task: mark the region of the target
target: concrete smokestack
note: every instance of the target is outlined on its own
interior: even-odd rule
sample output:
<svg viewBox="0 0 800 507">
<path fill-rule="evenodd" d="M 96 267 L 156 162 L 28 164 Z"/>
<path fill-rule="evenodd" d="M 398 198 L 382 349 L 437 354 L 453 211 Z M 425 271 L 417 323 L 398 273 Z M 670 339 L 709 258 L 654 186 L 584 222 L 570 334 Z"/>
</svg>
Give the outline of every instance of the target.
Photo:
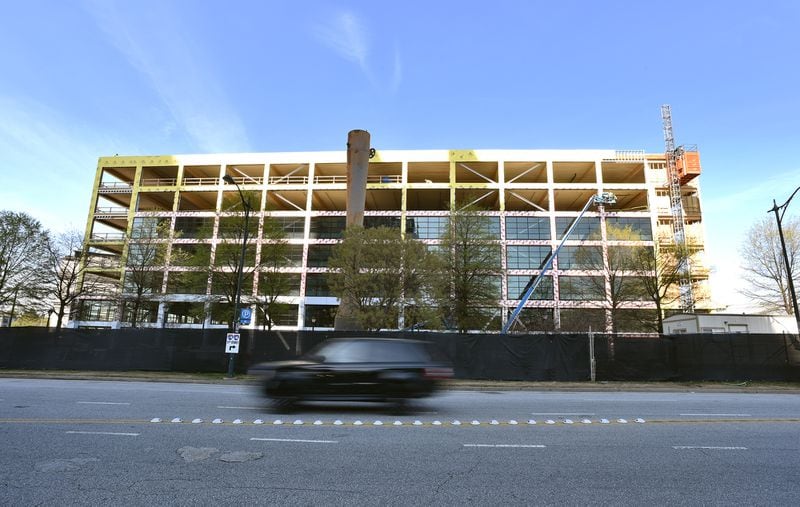
<svg viewBox="0 0 800 507">
<path fill-rule="evenodd" d="M 348 133 L 347 152 L 347 181 L 346 228 L 353 226 L 363 226 L 363 222 L 365 206 L 367 177 L 369 165 L 370 143 L 370 133 L 364 130 L 353 130 Z M 360 329 L 352 314 L 354 302 L 342 297 L 335 317 L 334 330 L 356 330 Z"/>
<path fill-rule="evenodd" d="M 365 205 L 367 176 L 369 164 L 370 140 L 370 133 L 364 130 L 353 130 L 348 133 L 347 154 L 347 211 L 346 226 L 356 225 L 363 226 L 363 221 Z"/>
</svg>

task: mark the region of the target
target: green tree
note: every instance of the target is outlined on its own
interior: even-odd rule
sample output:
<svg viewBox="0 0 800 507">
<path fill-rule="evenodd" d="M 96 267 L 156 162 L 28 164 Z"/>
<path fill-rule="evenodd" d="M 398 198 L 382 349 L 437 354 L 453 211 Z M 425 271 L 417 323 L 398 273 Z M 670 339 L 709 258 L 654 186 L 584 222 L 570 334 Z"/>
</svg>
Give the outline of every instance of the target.
<svg viewBox="0 0 800 507">
<path fill-rule="evenodd" d="M 0 308 L 4 308 L 13 314 L 37 305 L 43 296 L 47 270 L 47 253 L 48 233 L 35 218 L 23 212 L 0 211 Z"/>
<path fill-rule="evenodd" d="M 401 237 L 399 230 L 393 228 L 381 227 L 365 229 L 361 227 L 349 227 L 346 231 L 342 242 L 334 248 L 328 264 L 332 271 L 328 278 L 328 284 L 334 294 L 339 297 L 342 305 L 349 305 L 351 316 L 360 328 L 367 330 L 392 329 L 397 328 L 398 316 L 406 302 L 413 302 L 415 309 L 426 306 L 426 292 L 434 259 L 422 243 L 414 239 Z"/>
<path fill-rule="evenodd" d="M 793 309 L 787 272 L 775 219 L 771 214 L 755 222 L 747 231 L 744 242 L 740 247 L 741 265 L 747 286 L 741 293 L 766 310 L 773 312 L 780 311 L 793 316 Z M 795 289 L 800 290 L 798 275 L 800 275 L 800 219 L 796 217 L 787 217 L 782 222 L 782 229 Z"/>
<path fill-rule="evenodd" d="M 455 328 L 462 332 L 472 329 L 482 329 L 495 312 L 499 304 L 499 294 L 497 278 L 501 273 L 501 251 L 499 243 L 499 232 L 494 225 L 492 218 L 475 206 L 461 206 L 457 203 L 451 211 L 447 230 L 442 236 L 437 253 L 439 270 L 436 279 L 436 297 L 440 314 L 446 326 Z"/>
</svg>

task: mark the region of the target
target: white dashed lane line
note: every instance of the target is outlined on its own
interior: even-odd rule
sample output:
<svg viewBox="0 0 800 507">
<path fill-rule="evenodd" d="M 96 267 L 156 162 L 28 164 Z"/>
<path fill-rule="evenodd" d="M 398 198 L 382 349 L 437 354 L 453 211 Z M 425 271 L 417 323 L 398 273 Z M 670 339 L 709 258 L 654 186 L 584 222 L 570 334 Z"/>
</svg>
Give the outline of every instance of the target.
<svg viewBox="0 0 800 507">
<path fill-rule="evenodd" d="M 121 436 L 131 436 L 135 437 L 140 435 L 140 433 L 133 433 L 111 432 L 87 431 L 66 431 L 65 434 L 75 434 L 94 435 L 98 435 Z"/>
<path fill-rule="evenodd" d="M 748 447 L 730 446 L 673 446 L 673 449 L 678 450 L 748 450 Z"/>
<path fill-rule="evenodd" d="M 77 404 L 103 405 L 130 405 L 130 403 L 126 402 L 112 402 L 90 401 L 78 401 Z"/>
<path fill-rule="evenodd" d="M 251 410 L 262 410 L 265 408 L 264 407 L 242 406 L 217 406 L 218 409 L 230 409 Z"/>
<path fill-rule="evenodd" d="M 751 417 L 751 414 L 743 414 L 721 413 L 681 413 L 680 416 L 687 416 L 710 417 Z"/>
<path fill-rule="evenodd" d="M 546 445 L 524 444 L 463 444 L 463 447 L 480 448 L 546 448 Z"/>
<path fill-rule="evenodd" d="M 267 438 L 258 438 L 254 437 L 249 439 L 252 441 L 283 442 L 304 443 L 313 443 L 336 444 L 340 442 L 331 440 L 321 440 L 299 439 L 289 439 Z"/>
</svg>

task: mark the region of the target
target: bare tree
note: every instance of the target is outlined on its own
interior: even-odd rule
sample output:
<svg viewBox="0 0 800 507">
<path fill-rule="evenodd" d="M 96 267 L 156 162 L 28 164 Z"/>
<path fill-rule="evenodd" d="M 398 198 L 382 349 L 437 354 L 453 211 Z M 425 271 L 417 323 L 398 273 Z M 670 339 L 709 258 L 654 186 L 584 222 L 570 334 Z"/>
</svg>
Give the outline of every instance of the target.
<svg viewBox="0 0 800 507">
<path fill-rule="evenodd" d="M 773 312 L 780 311 L 793 316 L 793 309 L 789 287 L 786 266 L 783 256 L 777 226 L 772 216 L 765 216 L 750 227 L 740 248 L 741 266 L 744 272 L 744 279 L 748 285 L 741 293 L 768 311 Z M 798 274 L 800 255 L 800 219 L 793 217 L 782 220 L 782 227 L 787 253 L 796 288 L 798 285 Z"/>
<path fill-rule="evenodd" d="M 42 227 L 39 221 L 24 212 L 0 211 L 0 308 L 10 308 L 11 318 L 19 309 L 37 305 L 43 294 L 43 283 L 47 267 L 46 263 L 48 234 Z"/>
<path fill-rule="evenodd" d="M 644 247 L 637 249 L 636 254 L 633 260 L 634 268 L 639 274 L 642 286 L 650 301 L 656 305 L 656 322 L 653 330 L 663 334 L 663 320 L 665 316 L 666 309 L 674 303 L 680 300 L 680 280 L 686 268 L 686 263 L 691 262 L 692 256 L 691 246 L 667 243 L 654 248 Z"/>
<path fill-rule="evenodd" d="M 98 278 L 87 272 L 89 264 L 81 262 L 83 237 L 76 229 L 49 236 L 46 246 L 47 250 L 47 277 L 44 282 L 44 286 L 47 296 L 54 305 L 53 310 L 57 317 L 56 326 L 57 330 L 61 328 L 64 316 L 70 306 L 77 300 L 85 295 L 101 293 L 106 284 L 100 282 Z"/>
<path fill-rule="evenodd" d="M 285 232 L 279 223 L 273 218 L 266 216 L 264 218 L 262 236 L 270 242 L 262 244 L 261 250 L 260 277 L 258 287 L 258 301 L 257 306 L 262 315 L 264 325 L 267 329 L 272 330 L 276 317 L 289 306 L 281 302 L 279 298 L 288 294 L 292 287 L 294 278 L 292 274 L 280 271 L 290 264 L 289 253 L 289 246 L 285 238 Z"/>
<path fill-rule="evenodd" d="M 640 245 L 634 243 L 643 241 L 641 235 L 630 226 L 618 227 L 608 225 L 606 230 L 608 238 L 629 244 L 607 246 L 607 260 L 604 261 L 601 247 L 581 247 L 576 258 L 583 268 L 603 272 L 603 277 L 589 277 L 593 292 L 604 296 L 606 307 L 610 309 L 612 332 L 617 332 L 623 319 L 621 310 L 631 301 L 650 301 L 656 306 L 655 318 L 642 318 L 640 313 L 637 327 L 662 332 L 665 307 L 679 299 L 679 293 L 676 288 L 691 252 L 688 247 L 677 245 L 658 246 Z M 599 239 L 598 235 L 591 239 Z"/>
<path fill-rule="evenodd" d="M 639 260 L 647 255 L 647 251 L 653 251 L 652 247 L 629 244 L 641 240 L 641 235 L 630 227 L 620 228 L 608 225 L 607 236 L 617 241 L 626 241 L 628 245 L 608 245 L 605 250 L 600 246 L 579 246 L 574 258 L 578 268 L 601 272 L 603 276 L 591 276 L 584 278 L 588 291 L 603 299 L 611 315 L 611 332 L 617 332 L 622 309 L 627 302 L 647 299 L 643 278 L 654 276 L 655 271 L 650 271 L 648 266 L 641 266 Z M 594 235 L 588 239 L 599 240 L 600 235 Z"/>
<path fill-rule="evenodd" d="M 122 293 L 122 299 L 124 310 L 123 320 L 128 320 L 132 327 L 136 327 L 141 320 L 147 316 L 147 309 L 143 308 L 144 304 L 160 294 L 164 275 L 170 228 L 169 221 L 154 217 L 144 217 L 135 219 L 127 240 L 128 247 Z"/>
<path fill-rule="evenodd" d="M 259 218 L 250 214 L 245 225 L 245 214 L 238 215 L 245 210 L 239 197 L 224 202 L 223 209 L 227 212 L 235 212 L 235 215 L 220 216 L 217 235 L 219 241 L 216 246 L 213 265 L 208 266 L 212 279 L 213 293 L 223 297 L 223 304 L 215 304 L 212 308 L 219 318 L 223 318 L 228 321 L 229 326 L 233 329 L 233 316 L 231 308 L 235 302 L 237 294 L 238 276 L 238 270 L 242 253 L 242 244 L 245 237 L 245 229 L 247 229 L 247 243 L 245 247 L 242 273 L 241 298 L 242 304 L 246 305 L 253 302 L 252 291 L 254 275 L 261 267 L 255 263 L 256 253 L 255 240 L 257 236 Z M 244 192 L 244 198 L 250 204 L 258 202 L 259 196 L 252 192 Z"/>
</svg>

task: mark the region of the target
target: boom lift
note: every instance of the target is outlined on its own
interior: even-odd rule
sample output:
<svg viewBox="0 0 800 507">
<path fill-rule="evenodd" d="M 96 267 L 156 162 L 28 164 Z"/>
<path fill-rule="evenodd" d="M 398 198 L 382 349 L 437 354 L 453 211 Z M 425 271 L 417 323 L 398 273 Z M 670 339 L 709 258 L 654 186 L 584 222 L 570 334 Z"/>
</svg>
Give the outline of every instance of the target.
<svg viewBox="0 0 800 507">
<path fill-rule="evenodd" d="M 528 284 L 519 304 L 512 313 L 508 321 L 502 329 L 501 334 L 506 334 L 518 318 L 519 314 L 526 303 L 545 275 L 550 269 L 554 260 L 565 243 L 590 206 L 595 205 L 600 206 L 608 204 L 612 205 L 616 203 L 616 196 L 612 193 L 605 192 L 600 194 L 594 195 L 589 199 L 579 214 L 569 227 L 555 251 L 550 254 L 540 272 L 536 277 L 532 277 Z"/>
</svg>

